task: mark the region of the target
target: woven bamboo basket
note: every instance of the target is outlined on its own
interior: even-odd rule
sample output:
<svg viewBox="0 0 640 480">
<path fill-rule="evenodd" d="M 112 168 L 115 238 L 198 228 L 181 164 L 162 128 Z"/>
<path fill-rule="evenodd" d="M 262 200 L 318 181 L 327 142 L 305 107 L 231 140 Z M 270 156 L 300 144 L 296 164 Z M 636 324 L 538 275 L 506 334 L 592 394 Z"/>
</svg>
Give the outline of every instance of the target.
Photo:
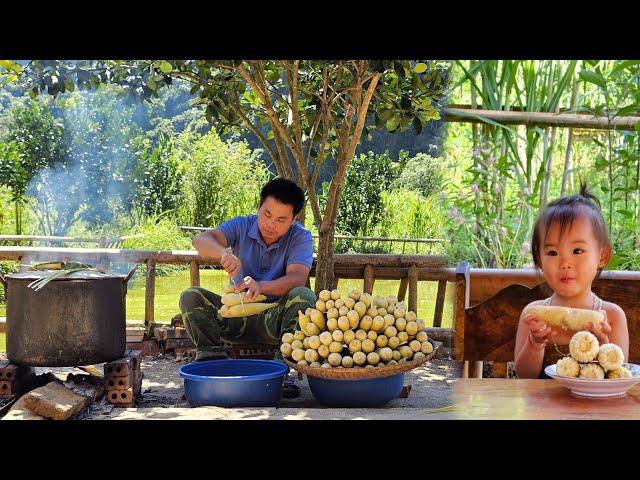
<svg viewBox="0 0 640 480">
<path fill-rule="evenodd" d="M 285 362 L 292 368 L 301 373 L 309 376 L 330 379 L 339 379 L 352 380 L 374 378 L 385 377 L 394 375 L 411 370 L 422 365 L 432 358 L 443 343 L 429 338 L 434 350 L 423 358 L 396 365 L 372 368 L 331 368 L 311 367 L 302 365 L 292 362 L 285 358 Z"/>
</svg>

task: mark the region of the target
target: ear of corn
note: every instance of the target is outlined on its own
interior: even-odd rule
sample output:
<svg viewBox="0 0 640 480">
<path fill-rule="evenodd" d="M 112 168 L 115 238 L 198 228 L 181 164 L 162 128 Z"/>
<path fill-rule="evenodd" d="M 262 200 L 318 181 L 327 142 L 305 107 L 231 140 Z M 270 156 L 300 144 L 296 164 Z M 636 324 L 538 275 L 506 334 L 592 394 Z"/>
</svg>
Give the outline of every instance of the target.
<svg viewBox="0 0 640 480">
<path fill-rule="evenodd" d="M 258 295 L 255 299 L 250 302 L 247 301 L 246 296 L 246 292 L 241 292 L 240 294 L 236 293 L 228 293 L 222 296 L 221 299 L 222 303 L 230 307 L 244 303 L 254 303 L 263 302 L 268 298 L 264 295 Z"/>
<path fill-rule="evenodd" d="M 230 284 L 223 286 L 223 293 L 225 294 L 234 293 L 234 286 Z"/>
<path fill-rule="evenodd" d="M 576 331 L 582 330 L 588 328 L 590 322 L 598 326 L 604 321 L 604 316 L 598 311 L 576 308 L 553 306 L 547 306 L 538 305 L 527 308 L 526 313 L 534 315 L 540 320 L 542 320 L 551 326 L 555 326 L 565 329 Z"/>
<path fill-rule="evenodd" d="M 227 305 L 223 306 L 219 311 L 220 315 L 226 318 L 237 317 L 244 317 L 258 314 L 263 312 L 278 305 L 278 303 L 267 303 L 255 302 L 253 303 L 246 303 L 243 305 L 239 304 L 231 306 Z"/>
</svg>

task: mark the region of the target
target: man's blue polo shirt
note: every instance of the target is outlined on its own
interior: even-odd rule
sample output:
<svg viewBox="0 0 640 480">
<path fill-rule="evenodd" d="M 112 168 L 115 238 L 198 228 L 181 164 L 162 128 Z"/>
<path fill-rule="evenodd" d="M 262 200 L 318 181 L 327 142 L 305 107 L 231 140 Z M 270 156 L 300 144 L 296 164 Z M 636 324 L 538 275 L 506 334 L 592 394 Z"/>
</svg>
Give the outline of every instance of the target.
<svg viewBox="0 0 640 480">
<path fill-rule="evenodd" d="M 313 239 L 311 233 L 298 222 L 294 221 L 288 231 L 274 243 L 267 247 L 263 240 L 258 229 L 258 215 L 252 215 L 235 217 L 219 225 L 218 229 L 223 232 L 234 254 L 240 259 L 242 267 L 240 272 L 233 278 L 238 284 L 244 277 L 249 276 L 258 281 L 276 279 L 285 275 L 287 266 L 291 264 L 301 264 L 311 268 L 313 257 Z"/>
</svg>

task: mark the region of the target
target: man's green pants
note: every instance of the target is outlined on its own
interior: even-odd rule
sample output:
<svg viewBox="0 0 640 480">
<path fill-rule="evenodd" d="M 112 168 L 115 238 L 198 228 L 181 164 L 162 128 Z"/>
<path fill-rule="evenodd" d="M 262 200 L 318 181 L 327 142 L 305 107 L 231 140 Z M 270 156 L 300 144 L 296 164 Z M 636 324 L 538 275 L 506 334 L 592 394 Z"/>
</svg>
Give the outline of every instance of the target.
<svg viewBox="0 0 640 480">
<path fill-rule="evenodd" d="M 260 314 L 246 317 L 224 318 L 217 311 L 222 307 L 221 296 L 200 287 L 189 287 L 181 295 L 179 304 L 185 328 L 196 346 L 196 360 L 226 358 L 227 354 L 223 347 L 222 340 L 232 343 L 259 343 L 280 345 L 282 335 L 287 332 L 293 332 L 298 322 L 298 311 L 304 312 L 308 307 L 315 308 L 316 296 L 311 290 L 305 287 L 296 287 L 280 299 L 278 305 Z M 275 358 L 281 360 L 282 356 L 278 349 Z"/>
</svg>

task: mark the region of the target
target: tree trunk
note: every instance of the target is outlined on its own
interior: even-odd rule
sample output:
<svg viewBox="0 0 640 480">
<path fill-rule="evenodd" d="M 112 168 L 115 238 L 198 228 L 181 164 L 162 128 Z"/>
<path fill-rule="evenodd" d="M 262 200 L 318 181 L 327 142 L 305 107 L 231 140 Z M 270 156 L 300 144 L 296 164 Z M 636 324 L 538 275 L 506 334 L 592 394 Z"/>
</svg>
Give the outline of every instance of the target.
<svg viewBox="0 0 640 480">
<path fill-rule="evenodd" d="M 319 243 L 317 255 L 315 288 L 316 294 L 324 289 L 332 290 L 334 277 L 334 258 L 333 260 L 334 249 L 335 219 L 332 226 L 326 230 L 319 230 Z"/>
<path fill-rule="evenodd" d="M 19 198 L 16 198 L 14 202 L 15 206 L 15 217 L 16 231 L 16 235 L 21 235 L 20 211 Z"/>
</svg>

